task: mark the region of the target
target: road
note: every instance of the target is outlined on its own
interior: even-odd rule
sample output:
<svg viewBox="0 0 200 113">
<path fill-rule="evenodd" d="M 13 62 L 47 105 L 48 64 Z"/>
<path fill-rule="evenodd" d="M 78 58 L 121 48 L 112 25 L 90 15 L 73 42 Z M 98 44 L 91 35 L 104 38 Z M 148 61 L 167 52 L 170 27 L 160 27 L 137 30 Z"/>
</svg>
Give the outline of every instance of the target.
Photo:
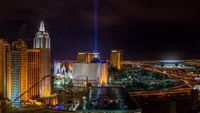
<svg viewBox="0 0 200 113">
<path fill-rule="evenodd" d="M 150 91 L 145 91 L 133 92 L 129 92 L 130 96 L 161 96 L 166 95 L 181 94 L 189 94 L 191 90 L 196 83 L 196 82 L 193 81 L 192 78 L 188 77 L 185 75 L 181 76 L 176 74 L 177 73 L 171 73 L 166 70 L 162 68 L 148 67 L 143 68 L 146 70 L 153 71 L 163 74 L 164 74 L 171 78 L 177 78 L 185 83 L 182 85 L 181 85 L 167 89 L 168 90 L 164 90 Z M 134 66 L 133 64 L 132 66 Z"/>
<path fill-rule="evenodd" d="M 157 90 L 159 91 L 152 91 L 144 92 L 146 91 L 136 92 L 129 92 L 129 95 L 132 96 L 162 96 L 166 95 L 181 94 L 189 94 L 191 90 L 191 88 L 178 88 L 180 89 L 176 89 L 165 91 Z"/>
</svg>

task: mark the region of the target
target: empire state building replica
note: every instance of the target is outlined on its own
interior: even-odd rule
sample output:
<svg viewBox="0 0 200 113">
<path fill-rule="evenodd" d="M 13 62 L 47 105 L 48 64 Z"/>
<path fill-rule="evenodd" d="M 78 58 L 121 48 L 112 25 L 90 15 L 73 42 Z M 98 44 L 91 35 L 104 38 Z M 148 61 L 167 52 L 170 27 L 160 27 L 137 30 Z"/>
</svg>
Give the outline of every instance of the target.
<svg viewBox="0 0 200 113">
<path fill-rule="evenodd" d="M 39 79 L 41 80 L 44 76 L 49 75 L 51 74 L 50 69 L 51 55 L 51 51 L 50 40 L 48 32 L 45 31 L 44 22 L 42 21 L 41 20 L 39 30 L 36 34 L 34 40 L 34 49 L 39 49 L 41 54 L 40 55 L 40 75 Z M 46 77 L 45 80 L 42 81 L 39 86 L 40 92 L 40 97 L 47 97 L 51 95 L 51 77 Z"/>
</svg>

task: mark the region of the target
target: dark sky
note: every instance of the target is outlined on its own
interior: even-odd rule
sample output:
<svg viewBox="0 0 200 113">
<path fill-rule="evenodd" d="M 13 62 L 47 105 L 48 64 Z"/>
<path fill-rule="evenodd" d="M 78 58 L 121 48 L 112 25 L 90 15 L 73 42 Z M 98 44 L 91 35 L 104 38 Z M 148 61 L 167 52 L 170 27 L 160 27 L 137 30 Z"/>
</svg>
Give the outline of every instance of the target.
<svg viewBox="0 0 200 113">
<path fill-rule="evenodd" d="M 108 58 L 111 49 L 119 49 L 123 50 L 125 59 L 139 60 L 144 59 L 167 59 L 200 58 L 200 7 L 198 0 L 122 0 L 99 0 L 98 3 L 99 6 L 98 11 L 99 14 L 98 47 L 100 53 L 103 58 Z M 24 38 L 29 44 L 30 49 L 32 46 L 34 36 L 38 29 L 39 23 L 43 19 L 50 35 L 52 42 L 52 53 L 54 59 L 76 59 L 76 52 L 81 51 L 88 51 L 92 50 L 93 28 L 93 0 L 0 0 L 0 36 L 8 38 L 10 43 L 20 37 Z"/>
</svg>

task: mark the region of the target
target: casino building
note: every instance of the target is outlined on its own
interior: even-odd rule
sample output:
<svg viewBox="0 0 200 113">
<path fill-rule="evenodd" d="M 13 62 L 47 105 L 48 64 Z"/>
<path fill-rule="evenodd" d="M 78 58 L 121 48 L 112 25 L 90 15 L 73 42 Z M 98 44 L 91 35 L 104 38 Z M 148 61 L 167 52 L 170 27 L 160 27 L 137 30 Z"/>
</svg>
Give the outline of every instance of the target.
<svg viewBox="0 0 200 113">
<path fill-rule="evenodd" d="M 102 63 L 97 56 L 94 56 L 90 63 L 74 63 L 73 66 L 73 82 L 74 86 L 81 86 L 85 84 L 83 83 L 91 83 L 92 86 L 95 86 L 105 84 L 105 85 L 107 84 L 108 68 L 108 64 L 106 63 Z"/>
<path fill-rule="evenodd" d="M 79 52 L 77 55 L 77 62 L 80 63 L 90 63 L 94 57 L 98 57 L 96 58 L 100 59 L 100 54 L 96 52 Z"/>
</svg>

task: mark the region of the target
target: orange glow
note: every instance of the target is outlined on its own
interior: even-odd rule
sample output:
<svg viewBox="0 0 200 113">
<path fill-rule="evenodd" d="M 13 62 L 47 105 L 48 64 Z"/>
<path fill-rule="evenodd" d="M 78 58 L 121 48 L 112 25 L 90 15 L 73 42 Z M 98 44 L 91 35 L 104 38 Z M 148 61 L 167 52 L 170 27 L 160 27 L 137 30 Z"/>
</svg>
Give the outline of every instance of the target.
<svg viewBox="0 0 200 113">
<path fill-rule="evenodd" d="M 39 82 L 40 70 L 40 65 L 37 64 L 40 64 L 40 50 L 36 49 L 28 49 L 28 68 L 29 66 L 28 71 L 28 88 L 29 88 L 34 85 L 38 80 Z M 37 85 L 28 92 L 28 98 L 32 99 L 36 97 L 39 97 L 39 84 Z"/>
<path fill-rule="evenodd" d="M 100 80 L 100 84 L 106 84 L 107 85 L 108 74 L 107 71 L 107 65 L 106 64 L 102 64 L 102 70 Z"/>
<path fill-rule="evenodd" d="M 122 51 L 120 50 L 115 50 L 111 51 L 111 53 L 110 62 L 111 66 L 118 68 L 116 69 L 121 69 L 121 62 L 123 58 L 122 53 Z"/>
<path fill-rule="evenodd" d="M 59 104 L 58 103 L 58 102 L 57 98 L 55 99 L 53 99 L 53 105 Z"/>
<path fill-rule="evenodd" d="M 121 57 L 120 59 L 121 53 L 119 51 L 117 54 L 118 57 L 117 62 L 117 69 L 121 69 L 121 60 L 120 62 Z"/>
<path fill-rule="evenodd" d="M 41 106 L 43 104 L 40 102 L 35 102 L 35 105 Z"/>
</svg>

